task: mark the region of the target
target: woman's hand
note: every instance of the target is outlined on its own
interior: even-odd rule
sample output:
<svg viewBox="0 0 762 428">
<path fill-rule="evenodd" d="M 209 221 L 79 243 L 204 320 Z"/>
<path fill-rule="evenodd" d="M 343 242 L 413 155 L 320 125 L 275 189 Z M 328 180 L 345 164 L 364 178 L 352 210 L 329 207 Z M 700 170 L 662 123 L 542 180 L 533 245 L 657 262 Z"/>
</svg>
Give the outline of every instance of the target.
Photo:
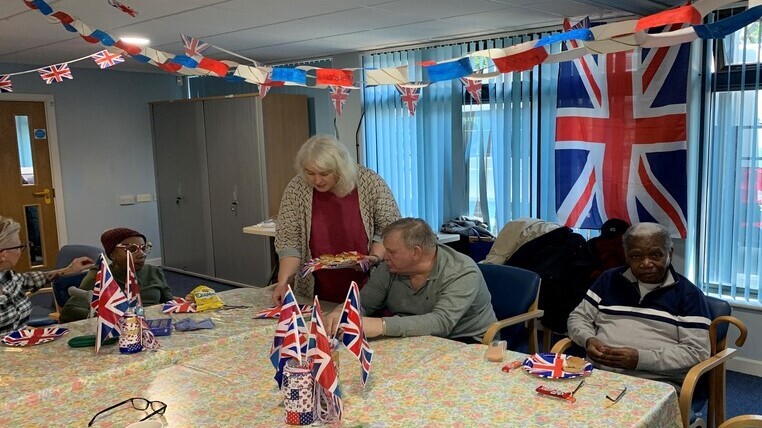
<svg viewBox="0 0 762 428">
<path fill-rule="evenodd" d="M 273 291 L 272 296 L 274 303 L 279 306 L 283 304 L 283 299 L 286 292 L 288 288 L 288 283 L 280 283 L 275 286 Z"/>
<path fill-rule="evenodd" d="M 75 274 L 80 272 L 93 266 L 95 262 L 91 258 L 87 257 L 79 257 L 74 259 L 66 269 L 66 274 Z"/>
</svg>

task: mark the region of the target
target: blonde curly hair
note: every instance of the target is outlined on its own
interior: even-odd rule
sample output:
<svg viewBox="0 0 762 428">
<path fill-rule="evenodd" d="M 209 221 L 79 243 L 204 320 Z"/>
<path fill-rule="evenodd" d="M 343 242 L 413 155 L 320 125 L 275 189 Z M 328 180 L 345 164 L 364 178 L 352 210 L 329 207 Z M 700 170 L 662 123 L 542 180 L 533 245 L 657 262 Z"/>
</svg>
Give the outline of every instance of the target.
<svg viewBox="0 0 762 428">
<path fill-rule="evenodd" d="M 332 191 L 338 196 L 342 197 L 347 195 L 355 188 L 358 172 L 357 164 L 352 159 L 346 147 L 335 138 L 329 135 L 319 135 L 312 137 L 305 142 L 297 153 L 294 164 L 296 171 L 305 181 L 309 182 L 305 172 L 305 168 L 313 166 L 325 171 L 333 171 L 338 176 L 338 180 Z"/>
</svg>

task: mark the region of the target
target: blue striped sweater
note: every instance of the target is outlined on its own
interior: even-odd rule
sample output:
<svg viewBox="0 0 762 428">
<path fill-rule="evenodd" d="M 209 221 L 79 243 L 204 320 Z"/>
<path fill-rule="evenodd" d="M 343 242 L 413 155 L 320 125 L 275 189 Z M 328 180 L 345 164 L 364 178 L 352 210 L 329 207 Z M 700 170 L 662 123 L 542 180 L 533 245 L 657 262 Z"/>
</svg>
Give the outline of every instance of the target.
<svg viewBox="0 0 762 428">
<path fill-rule="evenodd" d="M 588 339 L 595 336 L 610 347 L 630 347 L 638 350 L 638 362 L 635 370 L 602 368 L 636 376 L 665 381 L 673 384 L 679 389 L 685 375 L 692 366 L 707 358 L 710 352 L 708 328 L 711 320 L 707 303 L 701 290 L 684 277 L 680 275 L 670 266 L 664 282 L 658 287 L 641 298 L 637 280 L 627 267 L 611 269 L 603 273 L 588 291 L 584 299 L 570 315 L 568 321 L 568 334 L 573 341 L 584 348 Z"/>
</svg>

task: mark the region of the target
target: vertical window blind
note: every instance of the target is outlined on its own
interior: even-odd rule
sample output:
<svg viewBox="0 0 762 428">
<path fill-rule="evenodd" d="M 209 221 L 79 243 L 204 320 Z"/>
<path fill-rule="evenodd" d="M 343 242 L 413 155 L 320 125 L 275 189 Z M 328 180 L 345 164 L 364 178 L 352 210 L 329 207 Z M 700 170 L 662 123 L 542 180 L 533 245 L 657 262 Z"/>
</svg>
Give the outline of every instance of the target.
<svg viewBox="0 0 762 428">
<path fill-rule="evenodd" d="M 762 242 L 762 137 L 762 99 L 760 95 L 760 24 L 757 21 L 712 45 L 712 58 L 707 67 L 711 74 L 708 117 L 708 135 L 702 155 L 704 168 L 703 175 L 706 191 L 703 200 L 703 236 L 701 240 L 698 275 L 700 284 L 706 291 L 736 302 L 759 305 L 762 301 L 759 291 L 762 260 L 760 249 Z M 737 11 L 720 11 L 726 16 Z"/>
</svg>

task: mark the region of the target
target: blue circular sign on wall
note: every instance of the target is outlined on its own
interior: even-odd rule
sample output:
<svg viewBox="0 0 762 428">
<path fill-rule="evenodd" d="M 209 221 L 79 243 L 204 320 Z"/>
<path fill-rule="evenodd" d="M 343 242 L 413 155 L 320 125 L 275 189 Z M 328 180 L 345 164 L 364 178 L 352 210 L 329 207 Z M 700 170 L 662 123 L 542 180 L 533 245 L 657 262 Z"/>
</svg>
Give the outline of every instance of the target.
<svg viewBox="0 0 762 428">
<path fill-rule="evenodd" d="M 45 139 L 46 137 L 46 130 L 44 129 L 35 129 L 34 131 L 34 135 L 35 139 Z"/>
</svg>

